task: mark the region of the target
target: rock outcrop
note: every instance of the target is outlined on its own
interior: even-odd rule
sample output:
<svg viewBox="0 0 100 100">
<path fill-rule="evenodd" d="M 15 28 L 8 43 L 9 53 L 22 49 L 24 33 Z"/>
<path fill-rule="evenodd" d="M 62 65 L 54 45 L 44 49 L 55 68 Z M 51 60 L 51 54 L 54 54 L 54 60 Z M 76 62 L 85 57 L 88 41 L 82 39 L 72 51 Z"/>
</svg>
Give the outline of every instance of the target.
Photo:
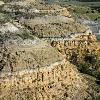
<svg viewBox="0 0 100 100">
<path fill-rule="evenodd" d="M 88 49 L 89 48 L 91 50 L 95 49 L 96 50 L 99 51 L 99 47 L 98 49 L 96 49 L 95 48 L 96 45 L 93 44 L 95 44 L 97 40 L 96 41 L 96 36 L 92 34 L 83 34 L 85 35 L 80 35 L 77 37 L 73 39 L 69 40 L 59 40 L 61 39 L 56 40 L 56 39 L 51 41 L 51 44 L 52 46 L 57 48 L 58 50 L 59 51 L 66 55 L 67 55 L 68 52 L 68 54 L 70 53 L 66 50 L 69 50 L 74 51 L 75 49 L 78 50 L 80 49 L 78 48 L 83 49 Z M 48 41 L 50 41 L 49 38 Z M 91 47 L 92 48 L 89 47 L 90 45 Z"/>
<path fill-rule="evenodd" d="M 86 82 L 84 78 L 83 78 L 80 73 L 79 75 L 77 70 L 72 64 L 65 60 L 64 60 L 51 64 L 51 66 L 43 67 L 37 68 L 33 70 L 34 69 L 26 69 L 21 71 L 21 70 L 16 72 L 10 73 L 2 73 L 0 76 L 0 94 L 0 99 L 6 99 L 11 100 L 9 99 L 16 100 L 27 100 L 25 99 L 34 100 L 46 100 L 65 99 L 72 100 L 74 99 L 81 100 L 79 99 L 83 100 L 84 97 L 87 98 L 88 94 L 85 91 L 87 88 Z M 77 96 L 80 94 L 82 96 Z M 84 83 L 83 85 L 83 81 L 85 81 Z M 88 97 L 88 98 L 92 98 L 90 97 Z"/>
<path fill-rule="evenodd" d="M 3 41 L 5 43 L 1 44 L 0 50 L 1 48 L 0 59 L 0 66 L 1 70 L 0 75 L 0 98 L 1 100 L 5 99 L 10 100 L 27 100 L 25 99 L 34 100 L 46 100 L 65 99 L 72 99 L 76 98 L 78 100 L 82 99 L 88 95 L 85 90 L 87 89 L 87 81 L 81 75 L 77 70 L 74 65 L 73 65 L 62 56 L 57 50 L 52 47 L 47 43 L 41 40 L 37 39 L 34 38 L 34 40 L 28 39 L 23 40 L 19 37 L 14 36 L 13 38 L 8 37 L 8 39 Z M 81 91 L 83 92 L 82 96 L 77 96 L 80 92 Z M 12 35 L 11 33 L 10 36 Z M 16 37 L 17 39 L 14 38 Z M 84 80 L 84 84 L 83 82 Z"/>
<path fill-rule="evenodd" d="M 92 97 L 91 90 L 89 83 L 91 79 L 90 79 L 77 70 L 77 68 L 69 59 L 72 55 L 73 51 L 82 54 L 83 50 L 87 50 L 88 47 L 90 51 L 93 50 L 96 52 L 100 51 L 96 46 L 96 39 L 94 35 L 85 33 L 88 27 L 75 21 L 74 17 L 70 13 L 66 8 L 53 4 L 50 5 L 46 4 L 40 0 L 20 0 L 16 1 L 10 0 L 8 4 L 6 0 L 5 0 L 5 4 L 1 4 L 0 15 L 0 100 L 84 100 L 86 99 L 90 100 L 94 100 L 95 91 Z"/>
</svg>

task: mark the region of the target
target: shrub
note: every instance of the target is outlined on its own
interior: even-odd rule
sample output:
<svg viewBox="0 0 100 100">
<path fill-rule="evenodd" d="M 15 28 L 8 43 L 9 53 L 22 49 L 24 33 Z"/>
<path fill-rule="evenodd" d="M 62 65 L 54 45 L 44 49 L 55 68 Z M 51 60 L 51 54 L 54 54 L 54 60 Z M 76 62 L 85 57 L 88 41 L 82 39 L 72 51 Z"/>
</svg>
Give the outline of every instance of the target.
<svg viewBox="0 0 100 100">
<path fill-rule="evenodd" d="M 18 34 L 18 36 L 22 38 L 23 40 L 26 39 L 32 39 L 33 41 L 34 37 L 34 36 L 30 34 L 31 33 L 26 30 L 22 31 L 24 32 Z"/>
</svg>

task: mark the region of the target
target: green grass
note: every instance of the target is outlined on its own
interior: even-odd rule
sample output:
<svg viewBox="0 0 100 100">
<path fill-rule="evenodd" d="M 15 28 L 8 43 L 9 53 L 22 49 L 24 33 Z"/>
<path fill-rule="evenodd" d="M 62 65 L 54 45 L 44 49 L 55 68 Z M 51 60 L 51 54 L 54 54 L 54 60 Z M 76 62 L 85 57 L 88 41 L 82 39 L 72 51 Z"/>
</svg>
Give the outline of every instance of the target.
<svg viewBox="0 0 100 100">
<path fill-rule="evenodd" d="M 88 13 L 90 14 L 86 14 L 89 18 L 93 20 L 97 19 L 97 21 L 100 21 L 100 14 L 98 13 Z"/>
<path fill-rule="evenodd" d="M 86 18 L 88 18 L 92 20 L 95 20 L 100 21 L 100 2 L 82 2 L 72 1 L 66 2 L 68 1 L 61 1 L 59 4 L 62 6 L 67 8 L 70 7 L 71 11 L 73 11 L 77 14 L 82 16 Z"/>
<path fill-rule="evenodd" d="M 91 20 L 95 20 L 100 21 L 100 13 L 95 10 L 91 9 L 90 7 L 78 6 L 73 6 L 74 12 L 78 14 L 83 16 L 84 17 L 90 18 Z"/>
<path fill-rule="evenodd" d="M 92 11 L 90 7 L 77 6 L 73 6 L 74 9 L 76 13 L 86 14 L 88 11 L 88 13 L 92 13 Z M 93 10 L 95 14 L 95 12 L 97 11 Z"/>
</svg>

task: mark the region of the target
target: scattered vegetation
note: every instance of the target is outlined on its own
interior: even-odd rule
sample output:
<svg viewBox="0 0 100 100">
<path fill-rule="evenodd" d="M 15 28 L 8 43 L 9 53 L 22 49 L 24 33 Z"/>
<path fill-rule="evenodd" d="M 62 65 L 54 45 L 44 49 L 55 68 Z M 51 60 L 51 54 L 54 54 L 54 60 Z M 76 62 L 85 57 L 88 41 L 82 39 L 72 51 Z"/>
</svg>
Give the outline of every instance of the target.
<svg viewBox="0 0 100 100">
<path fill-rule="evenodd" d="M 98 69 L 99 69 L 100 65 L 100 60 L 98 56 L 94 54 L 89 54 L 85 53 L 85 55 L 82 55 L 83 57 L 82 61 L 79 60 L 78 55 L 78 54 L 73 53 L 70 59 L 71 62 L 77 66 L 78 70 L 82 73 L 87 74 L 93 76 L 98 79 L 100 78 L 99 75 L 100 77 L 100 73 Z"/>
<path fill-rule="evenodd" d="M 31 33 L 27 30 L 25 30 L 21 32 L 17 34 L 17 35 L 23 39 L 23 40 L 28 39 L 32 39 L 33 41 L 34 37 L 35 36 L 31 35 Z"/>
<path fill-rule="evenodd" d="M 74 13 L 81 15 L 81 16 L 89 18 L 93 20 L 99 21 L 100 19 L 100 13 L 94 9 L 89 8 L 91 7 L 81 6 L 76 6 L 72 7 L 74 8 Z"/>
<path fill-rule="evenodd" d="M 89 88 L 87 90 L 88 94 L 90 94 L 92 98 L 92 100 L 99 100 L 100 98 L 99 92 L 100 90 L 100 85 L 96 84 L 96 82 L 92 79 L 88 79 L 89 81 Z"/>
<path fill-rule="evenodd" d="M 62 7 L 63 6 L 71 9 L 68 10 L 73 11 L 75 11 L 73 12 L 86 18 L 88 18 L 94 20 L 100 21 L 100 2 L 98 1 L 99 2 L 92 1 L 94 2 L 89 2 L 93 0 L 88 1 L 90 0 L 62 0 L 64 1 L 60 1 L 59 5 L 60 3 Z"/>
<path fill-rule="evenodd" d="M 0 13 L 0 23 L 2 23 L 0 24 L 5 23 L 10 20 L 9 16 L 3 13 Z"/>
</svg>

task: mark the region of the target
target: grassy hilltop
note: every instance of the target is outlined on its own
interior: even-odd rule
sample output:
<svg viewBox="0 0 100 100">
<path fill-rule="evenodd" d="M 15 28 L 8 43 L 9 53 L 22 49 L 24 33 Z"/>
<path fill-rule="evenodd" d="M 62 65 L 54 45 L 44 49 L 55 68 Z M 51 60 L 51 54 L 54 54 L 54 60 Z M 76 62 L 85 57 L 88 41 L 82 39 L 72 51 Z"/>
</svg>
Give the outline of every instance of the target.
<svg viewBox="0 0 100 100">
<path fill-rule="evenodd" d="M 70 5 L 70 9 L 75 13 L 79 15 L 85 17 L 83 18 L 87 18 L 93 20 L 100 21 L 100 1 L 98 0 L 54 0 L 56 1 L 60 1 L 55 3 L 58 3 L 63 6 L 65 7 L 69 7 Z M 49 0 L 46 1 L 52 2 L 52 0 L 51 1 Z"/>
</svg>

